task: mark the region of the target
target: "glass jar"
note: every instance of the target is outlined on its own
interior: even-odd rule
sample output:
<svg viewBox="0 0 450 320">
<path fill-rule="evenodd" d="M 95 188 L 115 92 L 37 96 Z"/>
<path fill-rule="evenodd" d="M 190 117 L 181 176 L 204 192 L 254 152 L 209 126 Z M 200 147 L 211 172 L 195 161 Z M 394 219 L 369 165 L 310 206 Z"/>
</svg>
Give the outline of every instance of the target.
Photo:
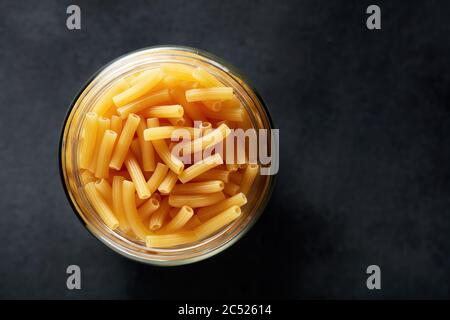
<svg viewBox="0 0 450 320">
<path fill-rule="evenodd" d="M 196 67 L 200 66 L 214 75 L 222 82 L 228 86 L 233 87 L 236 95 L 242 103 L 248 113 L 252 125 L 257 129 L 272 129 L 273 125 L 266 106 L 259 95 L 237 71 L 225 61 L 210 54 L 193 48 L 174 46 L 146 48 L 127 54 L 109 63 L 95 74 L 83 87 L 70 106 L 63 127 L 60 144 L 59 157 L 60 170 L 64 188 L 70 203 L 80 220 L 93 235 L 113 250 L 126 257 L 141 262 L 158 265 L 177 265 L 195 262 L 217 254 L 234 243 L 244 235 L 256 221 L 263 211 L 270 197 L 273 188 L 275 175 L 260 175 L 254 183 L 252 189 L 247 196 L 248 202 L 243 208 L 243 213 L 238 219 L 215 234 L 201 241 L 172 248 L 147 248 L 144 243 L 137 240 L 131 239 L 119 231 L 114 231 L 108 228 L 98 216 L 88 200 L 81 183 L 81 179 L 76 156 L 80 141 L 82 123 L 85 113 L 90 112 L 97 98 L 118 80 L 136 72 L 155 67 L 162 63 L 179 63 Z"/>
</svg>

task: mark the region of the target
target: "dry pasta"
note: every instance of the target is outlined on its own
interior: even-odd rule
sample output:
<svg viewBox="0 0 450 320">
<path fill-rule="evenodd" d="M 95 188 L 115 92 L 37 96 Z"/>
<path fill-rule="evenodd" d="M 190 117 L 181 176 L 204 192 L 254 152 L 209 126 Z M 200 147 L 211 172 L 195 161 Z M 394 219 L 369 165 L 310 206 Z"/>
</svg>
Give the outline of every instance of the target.
<svg viewBox="0 0 450 320">
<path fill-rule="evenodd" d="M 216 192 L 218 193 L 202 194 L 180 195 L 169 195 L 169 204 L 173 207 L 182 207 L 183 205 L 187 205 L 193 208 L 204 207 L 213 205 L 225 199 L 224 193 L 220 192 Z"/>
</svg>

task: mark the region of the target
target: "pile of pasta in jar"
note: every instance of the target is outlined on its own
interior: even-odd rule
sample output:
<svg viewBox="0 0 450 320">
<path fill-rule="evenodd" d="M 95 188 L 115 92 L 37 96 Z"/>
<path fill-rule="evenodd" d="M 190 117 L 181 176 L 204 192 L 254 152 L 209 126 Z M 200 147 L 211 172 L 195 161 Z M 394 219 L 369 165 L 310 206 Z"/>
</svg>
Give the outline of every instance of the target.
<svg viewBox="0 0 450 320">
<path fill-rule="evenodd" d="M 231 88 L 226 86 L 205 69 L 173 63 L 166 63 L 157 68 L 137 72 L 119 80 L 101 95 L 90 111 L 84 115 L 81 134 L 81 141 L 77 155 L 83 188 L 93 208 L 105 224 L 112 230 L 118 229 L 131 238 L 144 241 L 149 248 L 167 248 L 203 240 L 240 217 L 242 208 L 247 202 L 246 196 L 259 173 L 259 165 L 249 162 L 245 152 L 236 152 L 246 144 L 235 143 L 234 130 L 252 128 L 247 113 Z"/>
</svg>

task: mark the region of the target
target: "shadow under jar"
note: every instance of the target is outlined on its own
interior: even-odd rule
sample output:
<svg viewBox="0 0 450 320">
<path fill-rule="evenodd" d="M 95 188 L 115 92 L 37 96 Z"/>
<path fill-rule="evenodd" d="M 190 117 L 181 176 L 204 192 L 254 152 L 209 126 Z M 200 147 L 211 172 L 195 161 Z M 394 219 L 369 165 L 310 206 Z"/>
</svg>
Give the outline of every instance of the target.
<svg viewBox="0 0 450 320">
<path fill-rule="evenodd" d="M 170 266 L 190 263 L 205 259 L 218 253 L 225 249 L 242 237 L 252 226 L 264 210 L 272 191 L 275 176 L 269 175 L 259 175 L 247 196 L 248 202 L 242 209 L 242 214 L 238 219 L 207 238 L 196 242 L 169 248 L 148 248 L 144 242 L 131 237 L 118 229 L 114 230 L 109 229 L 98 215 L 90 203 L 83 187 L 78 161 L 78 154 L 84 115 L 91 111 L 96 100 L 107 90 L 119 80 L 138 72 L 158 67 L 166 63 L 175 63 L 195 67 L 201 67 L 209 72 L 225 85 L 233 88 L 235 95 L 244 107 L 252 126 L 256 129 L 272 129 L 273 125 L 266 106 L 258 94 L 236 70 L 226 62 L 212 55 L 193 48 L 167 46 L 146 48 L 125 55 L 109 63 L 95 74 L 81 90 L 72 103 L 64 122 L 60 145 L 59 156 L 60 172 L 68 199 L 80 220 L 92 234 L 110 248 L 122 255 L 131 259 L 149 264 Z M 267 149 L 271 150 L 270 130 Z"/>
</svg>

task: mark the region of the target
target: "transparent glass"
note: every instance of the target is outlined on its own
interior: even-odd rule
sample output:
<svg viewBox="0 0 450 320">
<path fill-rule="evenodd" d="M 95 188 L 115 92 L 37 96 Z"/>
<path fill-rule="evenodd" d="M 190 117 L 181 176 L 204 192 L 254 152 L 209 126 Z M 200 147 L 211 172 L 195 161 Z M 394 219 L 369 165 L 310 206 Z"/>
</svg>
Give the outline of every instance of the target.
<svg viewBox="0 0 450 320">
<path fill-rule="evenodd" d="M 70 203 L 80 220 L 94 236 L 115 251 L 124 256 L 137 261 L 157 265 L 177 265 L 189 263 L 205 259 L 222 251 L 240 239 L 253 225 L 264 210 L 271 194 L 274 183 L 275 176 L 259 176 L 247 196 L 248 201 L 240 218 L 210 237 L 201 241 L 167 249 L 147 248 L 143 242 L 128 237 L 119 231 L 114 231 L 108 228 L 98 216 L 88 200 L 82 186 L 81 179 L 76 156 L 79 145 L 83 116 L 91 110 L 97 98 L 118 80 L 135 72 L 157 67 L 162 63 L 180 63 L 195 67 L 200 66 L 206 69 L 228 86 L 233 87 L 236 95 L 241 101 L 248 113 L 253 126 L 257 128 L 272 129 L 273 125 L 267 109 L 261 97 L 235 69 L 222 59 L 196 49 L 176 46 L 146 48 L 125 55 L 109 63 L 95 74 L 80 91 L 72 103 L 65 119 L 61 136 L 59 155 L 60 170 L 64 188 Z"/>
</svg>

